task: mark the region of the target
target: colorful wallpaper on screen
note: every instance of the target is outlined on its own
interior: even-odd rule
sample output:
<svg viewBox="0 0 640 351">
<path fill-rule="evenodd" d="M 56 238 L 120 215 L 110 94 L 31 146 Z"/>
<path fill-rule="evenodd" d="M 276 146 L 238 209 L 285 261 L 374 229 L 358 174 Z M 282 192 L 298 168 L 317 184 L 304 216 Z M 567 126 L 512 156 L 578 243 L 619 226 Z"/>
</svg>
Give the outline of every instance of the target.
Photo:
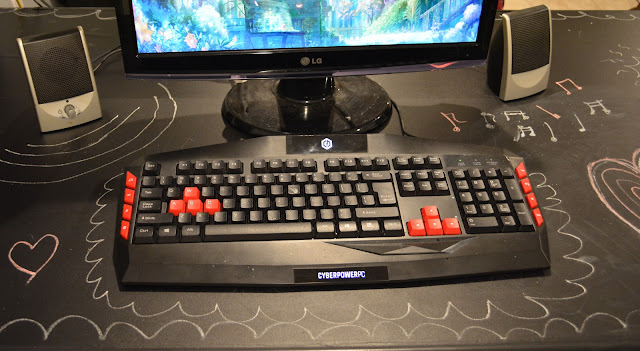
<svg viewBox="0 0 640 351">
<path fill-rule="evenodd" d="M 264 49 L 405 44 L 472 42 L 476 40 L 482 0 L 132 0 L 138 48 L 141 53 Z"/>
</svg>

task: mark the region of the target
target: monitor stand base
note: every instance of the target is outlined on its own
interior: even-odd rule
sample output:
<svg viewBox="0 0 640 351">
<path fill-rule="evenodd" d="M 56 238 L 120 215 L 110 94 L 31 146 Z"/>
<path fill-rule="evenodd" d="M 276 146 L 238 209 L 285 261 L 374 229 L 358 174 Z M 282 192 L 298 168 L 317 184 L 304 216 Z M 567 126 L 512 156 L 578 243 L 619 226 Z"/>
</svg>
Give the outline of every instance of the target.
<svg viewBox="0 0 640 351">
<path fill-rule="evenodd" d="M 252 135 L 305 134 L 361 133 L 380 131 L 387 125 L 392 113 L 392 105 L 389 97 L 381 86 L 363 75 L 354 77 L 324 78 L 307 78 L 279 80 L 251 80 L 236 84 L 227 95 L 222 106 L 222 117 L 228 125 Z"/>
</svg>

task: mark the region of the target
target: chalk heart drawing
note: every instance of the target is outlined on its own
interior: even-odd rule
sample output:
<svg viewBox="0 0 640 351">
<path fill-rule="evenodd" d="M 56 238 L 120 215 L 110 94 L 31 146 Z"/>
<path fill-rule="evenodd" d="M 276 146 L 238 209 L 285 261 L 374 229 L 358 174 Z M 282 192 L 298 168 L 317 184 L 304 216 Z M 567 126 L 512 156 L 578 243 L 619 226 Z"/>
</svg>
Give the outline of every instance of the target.
<svg viewBox="0 0 640 351">
<path fill-rule="evenodd" d="M 34 244 L 24 241 L 19 241 L 14 244 L 9 251 L 8 258 L 11 263 L 16 269 L 29 275 L 30 277 L 25 284 L 29 284 L 34 277 L 46 266 L 56 253 L 59 243 L 59 239 L 55 235 L 51 234 L 47 234 L 42 237 Z M 15 248 L 21 245 L 27 245 L 31 253 L 45 238 L 49 238 L 54 239 L 55 245 L 48 258 L 41 264 L 37 270 L 33 271 L 26 268 L 15 262 L 12 256 L 12 254 Z"/>
<path fill-rule="evenodd" d="M 595 161 L 589 164 L 587 168 L 591 184 L 600 199 L 610 211 L 640 234 L 640 149 L 636 149 L 630 160 L 606 158 Z"/>
</svg>

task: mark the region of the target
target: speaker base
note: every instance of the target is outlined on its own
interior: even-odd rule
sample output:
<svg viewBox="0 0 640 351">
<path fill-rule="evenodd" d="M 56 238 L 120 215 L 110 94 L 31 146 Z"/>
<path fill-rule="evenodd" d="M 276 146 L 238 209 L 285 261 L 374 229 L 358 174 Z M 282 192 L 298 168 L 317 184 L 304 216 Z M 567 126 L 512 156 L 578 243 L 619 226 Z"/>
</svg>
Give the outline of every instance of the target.
<svg viewBox="0 0 640 351">
<path fill-rule="evenodd" d="M 73 127 L 79 125 L 101 118 L 102 114 L 98 94 L 96 91 L 61 101 L 57 101 L 45 104 L 35 105 L 41 132 L 50 132 Z"/>
</svg>

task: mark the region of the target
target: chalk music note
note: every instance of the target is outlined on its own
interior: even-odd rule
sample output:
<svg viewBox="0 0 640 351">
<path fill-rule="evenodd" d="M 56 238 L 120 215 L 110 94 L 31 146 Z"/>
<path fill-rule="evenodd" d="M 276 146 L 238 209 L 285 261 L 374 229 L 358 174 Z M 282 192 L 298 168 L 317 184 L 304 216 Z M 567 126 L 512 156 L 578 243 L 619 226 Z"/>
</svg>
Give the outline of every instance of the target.
<svg viewBox="0 0 640 351">
<path fill-rule="evenodd" d="M 538 105 L 535 106 L 540 109 L 553 117 L 557 119 L 561 118 L 561 116 L 557 114 L 553 113 L 550 112 Z"/>
<path fill-rule="evenodd" d="M 596 111 L 595 108 L 600 107 L 605 114 L 609 115 L 612 112 L 606 108 L 602 103 L 602 100 L 595 100 L 597 101 L 589 102 L 582 102 L 585 104 L 590 108 L 590 114 L 593 115 L 594 115 Z"/>
<path fill-rule="evenodd" d="M 526 137 L 526 133 L 528 132 L 530 137 L 535 137 L 536 135 L 534 129 L 530 126 L 526 126 L 518 125 L 518 128 L 517 133 L 515 138 L 514 136 L 514 141 L 516 141 L 516 142 L 520 140 L 520 138 Z"/>
<path fill-rule="evenodd" d="M 581 127 L 579 130 L 579 132 L 585 132 L 586 130 L 584 126 L 576 114 L 574 112 L 574 115 Z"/>
<path fill-rule="evenodd" d="M 59 240 L 55 235 L 51 234 L 46 234 L 41 238 L 33 245 L 26 241 L 19 241 L 14 244 L 9 251 L 8 258 L 11 264 L 18 270 L 29 275 L 30 277 L 25 284 L 29 284 L 34 277 L 44 268 L 53 257 L 57 250 L 59 244 Z M 45 238 L 51 238 L 55 241 L 55 245 L 52 251 L 49 256 L 44 263 L 41 264 L 39 268 L 35 271 L 33 271 L 23 267 L 19 264 L 14 261 L 12 254 L 15 248 L 19 245 L 26 245 L 29 249 L 31 251 L 37 247 Z"/>
<path fill-rule="evenodd" d="M 566 91 L 567 95 L 571 95 L 571 92 L 562 85 L 562 83 L 570 82 L 573 86 L 579 90 L 582 90 L 582 87 L 579 86 L 574 82 L 570 79 L 568 77 L 567 79 L 560 81 L 556 82 L 556 84 Z"/>
<path fill-rule="evenodd" d="M 494 115 L 490 113 L 481 112 L 481 114 L 483 117 L 485 121 L 485 127 L 488 129 L 493 129 L 495 126 L 488 121 L 487 116 L 491 116 L 492 119 L 495 124 L 495 115 Z"/>
<path fill-rule="evenodd" d="M 529 115 L 528 117 L 523 111 L 504 111 L 503 113 L 507 121 L 510 121 L 510 116 L 518 116 L 522 117 L 523 120 L 525 120 L 529 119 Z"/>
<path fill-rule="evenodd" d="M 547 126 L 547 127 L 549 130 L 551 134 L 551 139 L 549 139 L 553 142 L 557 142 L 558 140 L 555 136 L 552 129 L 548 123 L 546 122 L 543 123 Z"/>
<path fill-rule="evenodd" d="M 455 122 L 462 124 L 462 123 L 466 123 L 468 121 L 461 121 L 457 120 L 454 113 L 450 113 L 444 114 L 446 113 L 441 112 L 442 117 L 443 116 L 454 126 L 453 131 L 456 132 L 460 132 L 461 130 L 456 124 Z"/>
</svg>

